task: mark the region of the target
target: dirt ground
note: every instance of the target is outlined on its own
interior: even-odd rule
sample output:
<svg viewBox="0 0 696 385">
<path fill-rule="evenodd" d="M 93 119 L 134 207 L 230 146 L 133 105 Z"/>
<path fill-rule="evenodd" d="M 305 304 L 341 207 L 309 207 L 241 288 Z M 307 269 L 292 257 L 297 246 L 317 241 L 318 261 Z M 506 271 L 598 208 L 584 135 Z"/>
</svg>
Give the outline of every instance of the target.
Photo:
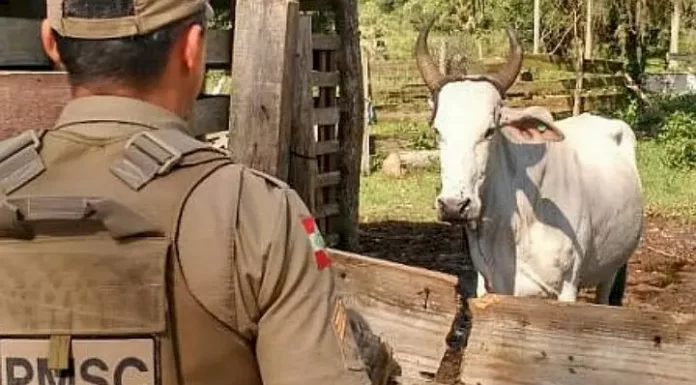
<svg viewBox="0 0 696 385">
<path fill-rule="evenodd" d="M 676 218 L 670 218 L 657 214 L 648 212 L 646 216 L 643 237 L 640 247 L 632 257 L 629 266 L 629 274 L 624 305 L 629 307 L 690 313 L 696 313 L 696 223 L 687 223 Z M 361 254 L 388 259 L 393 261 L 440 271 L 455 275 L 461 263 L 462 230 L 445 224 L 431 223 L 388 222 L 384 223 L 368 224 L 361 225 Z M 589 290 L 582 295 L 582 300 L 591 301 L 593 291 Z"/>
</svg>

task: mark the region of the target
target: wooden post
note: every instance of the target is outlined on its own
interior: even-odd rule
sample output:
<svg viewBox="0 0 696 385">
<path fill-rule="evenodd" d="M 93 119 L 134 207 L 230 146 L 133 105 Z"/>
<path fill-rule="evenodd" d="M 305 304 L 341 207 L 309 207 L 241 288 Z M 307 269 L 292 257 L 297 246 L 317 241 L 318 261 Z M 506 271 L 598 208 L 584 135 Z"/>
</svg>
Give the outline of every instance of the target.
<svg viewBox="0 0 696 385">
<path fill-rule="evenodd" d="M 341 38 L 342 48 L 338 62 L 340 73 L 340 95 L 341 117 L 338 129 L 341 150 L 340 169 L 342 176 L 339 186 L 338 198 L 341 203 L 340 208 L 340 213 L 342 220 L 340 227 L 341 238 L 340 245 L 343 249 L 352 250 L 358 248 L 358 225 L 360 177 L 360 164 L 362 152 L 362 144 L 364 120 L 364 98 L 362 90 L 363 85 L 362 76 L 357 1 L 353 0 L 335 0 L 336 28 Z"/>
<path fill-rule="evenodd" d="M 370 141 L 371 131 L 368 107 L 370 107 L 369 102 L 371 98 L 370 69 L 370 56 L 368 50 L 363 50 L 362 53 L 363 88 L 363 95 L 365 103 L 364 130 L 362 146 L 361 171 L 363 175 L 369 175 L 371 171 L 370 168 Z"/>
<path fill-rule="evenodd" d="M 540 0 L 534 0 L 534 37 L 533 54 L 539 54 L 540 26 L 540 19 L 541 15 L 540 4 Z"/>
<path fill-rule="evenodd" d="M 299 5 L 298 1 L 249 0 L 237 2 L 235 12 L 233 63 L 231 74 L 232 82 L 229 143 L 230 155 L 236 161 L 284 180 L 288 178 L 289 149 L 292 116 L 293 66 L 297 40 L 297 24 L 299 16 Z"/>
<path fill-rule="evenodd" d="M 291 187 L 295 189 L 310 211 L 314 213 L 316 209 L 316 194 L 318 170 L 316 148 L 316 139 L 314 133 L 313 103 L 311 83 L 309 77 L 312 70 L 312 60 L 313 56 L 312 47 L 311 16 L 301 15 L 298 24 L 295 70 L 293 105 L 292 130 L 290 166 L 288 181 Z"/>
</svg>

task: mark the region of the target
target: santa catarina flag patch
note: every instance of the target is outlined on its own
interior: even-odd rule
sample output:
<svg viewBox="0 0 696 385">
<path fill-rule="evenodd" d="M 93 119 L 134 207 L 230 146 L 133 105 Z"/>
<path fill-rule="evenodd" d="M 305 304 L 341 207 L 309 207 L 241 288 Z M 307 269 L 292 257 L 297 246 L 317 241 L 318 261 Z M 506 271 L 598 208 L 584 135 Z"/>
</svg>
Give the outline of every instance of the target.
<svg viewBox="0 0 696 385">
<path fill-rule="evenodd" d="M 315 261 L 319 270 L 322 270 L 330 265 L 331 261 L 326 250 L 326 246 L 322 235 L 313 217 L 303 217 L 302 222 L 305 230 L 310 239 L 313 248 Z"/>
</svg>

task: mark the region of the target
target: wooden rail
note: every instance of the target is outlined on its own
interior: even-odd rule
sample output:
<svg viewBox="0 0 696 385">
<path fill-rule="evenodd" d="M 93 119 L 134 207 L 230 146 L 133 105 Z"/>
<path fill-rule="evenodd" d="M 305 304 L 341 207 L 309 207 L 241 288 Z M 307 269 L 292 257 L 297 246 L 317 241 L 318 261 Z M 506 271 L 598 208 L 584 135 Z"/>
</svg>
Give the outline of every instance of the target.
<svg viewBox="0 0 696 385">
<path fill-rule="evenodd" d="M 427 110 L 427 100 L 431 95 L 422 80 L 414 63 L 408 62 L 398 62 L 392 63 L 383 61 L 371 63 L 371 87 L 376 108 L 381 117 L 388 117 L 392 112 L 402 118 L 406 115 L 420 115 L 420 110 Z M 511 106 L 522 106 L 541 105 L 547 107 L 554 113 L 563 114 L 572 112 L 573 104 L 572 98 L 576 81 L 570 73 L 563 78 L 548 80 L 523 81 L 519 79 L 506 93 L 506 98 Z M 594 60 L 587 63 L 591 71 L 586 71 L 583 81 L 582 111 L 593 111 L 609 102 L 613 103 L 622 99 L 626 79 L 620 74 L 616 74 L 615 70 L 620 70 L 619 62 L 603 60 Z M 543 55 L 527 55 L 523 67 L 539 70 L 540 62 L 547 67 L 551 65 L 562 70 L 568 69 L 569 62 L 556 58 L 551 59 Z M 496 64 L 487 63 L 488 71 L 494 71 Z"/>
</svg>

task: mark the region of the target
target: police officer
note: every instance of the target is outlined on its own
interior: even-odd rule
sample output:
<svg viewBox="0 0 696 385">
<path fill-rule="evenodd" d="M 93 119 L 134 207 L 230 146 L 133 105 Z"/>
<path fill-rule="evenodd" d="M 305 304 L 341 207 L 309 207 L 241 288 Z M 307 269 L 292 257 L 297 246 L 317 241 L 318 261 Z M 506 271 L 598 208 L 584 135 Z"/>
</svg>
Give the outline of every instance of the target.
<svg viewBox="0 0 696 385">
<path fill-rule="evenodd" d="M 153 243 L 142 235 L 152 222 L 172 242 L 168 252 L 166 320 L 155 357 L 126 361 L 145 372 L 147 361 L 159 366 L 156 376 L 162 384 L 253 385 L 356 385 L 370 382 L 357 354 L 316 223 L 296 193 L 280 181 L 231 161 L 229 157 L 185 135 L 195 101 L 203 83 L 206 45 L 206 25 L 214 13 L 205 0 L 47 0 L 48 11 L 40 32 L 46 54 L 68 73 L 73 97 L 63 110 L 55 126 L 0 143 L 0 158 L 24 160 L 0 165 L 0 186 L 7 202 L 28 221 L 32 215 L 43 218 L 78 219 L 77 212 L 101 221 L 115 239 L 135 238 L 130 243 L 103 239 L 64 237 L 69 253 L 56 246 L 48 259 L 34 265 L 33 275 L 55 261 L 65 261 L 60 268 L 73 269 L 70 261 L 82 261 L 79 274 L 98 274 L 101 278 L 88 281 L 99 286 L 85 288 L 67 274 L 40 289 L 51 294 L 34 299 L 37 310 L 0 315 L 11 323 L 47 326 L 21 329 L 28 335 L 51 329 L 60 334 L 110 336 L 115 340 L 127 341 L 124 333 L 147 329 L 156 334 L 159 307 L 156 263 L 137 261 L 152 251 Z M 109 360 L 120 353 L 112 344 L 97 345 L 94 361 L 76 361 L 75 375 L 120 379 L 140 373 L 117 360 L 120 370 L 113 378 Z M 42 317 L 41 305 L 63 298 L 50 317 Z M 28 242 L 24 255 L 28 261 L 39 244 Z M 51 352 L 60 354 L 60 338 L 51 340 Z M 19 249 L 16 243 L 3 243 L 10 254 Z M 87 263 L 75 256 L 88 255 L 100 263 Z M 128 278 L 112 276 L 114 271 L 128 271 Z M 79 360 L 79 350 L 72 344 L 73 360 Z M 116 254 L 120 263 L 107 262 Z"/>
</svg>

